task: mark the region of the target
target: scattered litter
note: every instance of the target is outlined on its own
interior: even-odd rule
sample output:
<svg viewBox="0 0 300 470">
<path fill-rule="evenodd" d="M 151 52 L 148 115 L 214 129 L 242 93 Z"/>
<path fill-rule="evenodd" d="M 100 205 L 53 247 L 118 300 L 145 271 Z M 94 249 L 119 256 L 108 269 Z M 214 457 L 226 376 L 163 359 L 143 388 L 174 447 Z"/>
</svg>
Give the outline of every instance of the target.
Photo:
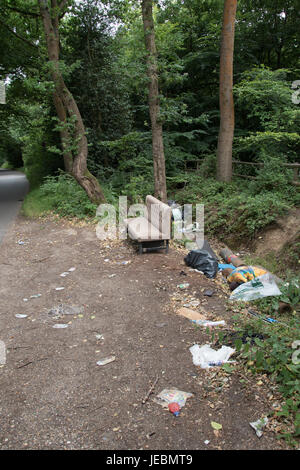
<svg viewBox="0 0 300 470">
<path fill-rule="evenodd" d="M 15 317 L 18 318 L 25 318 L 29 316 L 25 314 L 24 314 L 16 314 Z"/>
<path fill-rule="evenodd" d="M 230 285 L 231 290 L 233 290 L 240 284 L 249 282 L 263 275 L 267 274 L 267 271 L 261 268 L 254 266 L 239 266 L 234 269 L 235 270 L 229 269 L 221 273 L 227 278 L 227 280 Z M 233 288 L 230 284 L 234 284 Z"/>
<path fill-rule="evenodd" d="M 262 429 L 266 426 L 268 422 L 268 418 L 266 417 L 260 419 L 255 422 L 251 422 L 249 423 L 251 427 L 255 430 L 256 434 L 259 438 L 262 437 L 263 434 Z"/>
<path fill-rule="evenodd" d="M 233 271 L 236 267 L 232 264 L 218 264 L 218 269 L 220 270 L 229 269 L 233 269 Z"/>
<path fill-rule="evenodd" d="M 56 291 L 60 291 L 66 289 L 63 287 L 59 287 L 55 288 Z"/>
<path fill-rule="evenodd" d="M 23 301 L 26 302 L 30 299 L 27 298 L 23 298 Z"/>
<path fill-rule="evenodd" d="M 182 213 L 180 207 L 181 206 L 177 206 L 172 209 L 172 215 L 175 222 L 178 221 L 182 221 Z"/>
<path fill-rule="evenodd" d="M 153 400 L 164 408 L 168 409 L 172 412 L 178 416 L 180 409 L 184 407 L 187 399 L 193 396 L 194 394 L 178 390 L 179 389 L 173 389 L 165 389 L 156 396 L 158 397 Z M 169 407 L 170 403 L 172 405 L 171 409 Z M 175 410 L 175 404 L 177 405 Z"/>
<path fill-rule="evenodd" d="M 53 307 L 48 313 L 49 315 L 59 317 L 59 316 L 68 315 L 78 315 L 83 313 L 84 309 L 84 307 L 77 306 L 73 306 L 61 304 L 60 305 Z"/>
<path fill-rule="evenodd" d="M 109 262 L 109 259 L 104 259 L 104 262 Z"/>
<path fill-rule="evenodd" d="M 80 306 L 76 306 L 62 305 L 62 314 L 65 315 L 77 315 L 83 313 L 84 309 L 84 307 Z"/>
<path fill-rule="evenodd" d="M 208 289 L 204 291 L 203 295 L 205 296 L 212 297 L 214 293 L 214 290 L 210 289 Z"/>
<path fill-rule="evenodd" d="M 105 339 L 103 338 L 105 337 L 101 334 L 96 334 L 95 337 L 96 335 L 96 339 L 101 340 Z"/>
<path fill-rule="evenodd" d="M 180 411 L 180 407 L 177 402 L 173 402 L 168 405 L 168 407 L 169 411 L 175 416 L 179 416 Z"/>
<path fill-rule="evenodd" d="M 187 276 L 187 274 L 183 271 L 181 271 L 180 274 L 181 275 Z"/>
<path fill-rule="evenodd" d="M 195 300 L 197 301 L 192 301 L 186 304 L 184 304 L 184 307 L 188 307 L 186 308 L 193 307 L 198 307 L 200 305 L 200 301 L 199 301 Z"/>
<path fill-rule="evenodd" d="M 207 319 L 203 315 L 196 311 L 183 307 L 177 311 L 177 314 L 184 317 L 189 319 L 190 320 L 205 320 Z"/>
<path fill-rule="evenodd" d="M 256 312 L 250 309 L 248 309 L 248 312 L 252 315 L 259 318 L 260 319 L 265 322 L 270 323 L 281 323 L 277 321 L 279 320 L 277 320 L 272 318 L 271 317 L 267 318 L 261 316 Z"/>
<path fill-rule="evenodd" d="M 69 267 L 69 270 L 60 274 L 61 277 L 65 277 L 71 273 L 69 272 L 73 272 L 77 269 L 75 267 L 71 267 L 70 269 Z"/>
<path fill-rule="evenodd" d="M 188 288 L 190 284 L 188 283 L 184 283 L 177 285 L 178 288 L 183 289 L 187 289 Z"/>
<path fill-rule="evenodd" d="M 272 296 L 277 296 L 282 294 L 277 285 L 274 279 L 270 273 L 268 273 L 254 279 L 250 282 L 244 283 L 235 289 L 231 295 L 229 300 L 236 300 L 249 301 L 265 297 Z"/>
<path fill-rule="evenodd" d="M 116 276 L 116 274 L 112 274 L 107 277 L 112 278 Z"/>
<path fill-rule="evenodd" d="M 52 328 L 61 329 L 66 328 L 70 325 L 66 324 L 56 324 L 52 326 L 54 327 Z"/>
<path fill-rule="evenodd" d="M 25 242 L 21 240 L 20 239 L 17 243 L 20 245 L 25 245 Z"/>
<path fill-rule="evenodd" d="M 185 233 L 197 232 L 201 232 L 200 224 L 197 222 L 195 222 L 195 223 L 187 225 L 186 227 L 180 228 L 180 227 L 178 228 L 178 232 Z M 186 224 L 186 222 L 183 223 Z"/>
<path fill-rule="evenodd" d="M 186 265 L 192 267 L 192 268 L 202 272 L 209 278 L 213 278 L 216 276 L 218 269 L 218 262 L 208 251 L 204 250 L 192 250 L 184 259 Z"/>
<path fill-rule="evenodd" d="M 217 351 L 213 349 L 207 344 L 200 347 L 196 344 L 189 348 L 189 349 L 193 357 L 193 361 L 194 365 L 199 366 L 202 368 L 208 368 L 223 365 L 224 363 L 233 362 L 228 360 L 231 355 L 236 351 L 232 347 L 223 346 Z"/>
<path fill-rule="evenodd" d="M 112 362 L 115 361 L 116 357 L 115 356 L 112 356 L 105 358 L 98 361 L 97 364 L 97 365 L 102 366 Z"/>
<path fill-rule="evenodd" d="M 224 325 L 226 324 L 224 320 L 218 321 L 199 320 L 191 320 L 191 321 L 199 326 L 210 327 L 222 325 Z"/>
<path fill-rule="evenodd" d="M 211 420 L 211 425 L 213 429 L 218 431 L 222 429 L 222 424 L 212 421 Z"/>
<path fill-rule="evenodd" d="M 34 294 L 36 295 L 31 295 L 30 298 L 37 298 L 41 297 L 41 294 Z"/>
<path fill-rule="evenodd" d="M 209 440 L 205 440 L 204 443 L 206 445 L 207 445 L 211 442 Z"/>
</svg>

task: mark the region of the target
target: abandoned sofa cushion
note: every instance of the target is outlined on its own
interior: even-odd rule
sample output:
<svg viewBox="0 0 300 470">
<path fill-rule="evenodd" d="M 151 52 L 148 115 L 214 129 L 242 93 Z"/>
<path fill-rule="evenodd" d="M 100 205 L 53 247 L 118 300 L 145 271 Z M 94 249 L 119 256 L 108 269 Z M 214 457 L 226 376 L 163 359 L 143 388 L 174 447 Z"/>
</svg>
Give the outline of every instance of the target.
<svg viewBox="0 0 300 470">
<path fill-rule="evenodd" d="M 170 233 L 165 233 L 167 234 L 162 233 L 144 217 L 136 217 L 138 218 L 127 219 L 123 220 L 128 228 L 128 232 L 130 237 L 135 240 L 140 241 L 149 241 L 162 240 L 166 240 L 170 238 Z"/>
</svg>

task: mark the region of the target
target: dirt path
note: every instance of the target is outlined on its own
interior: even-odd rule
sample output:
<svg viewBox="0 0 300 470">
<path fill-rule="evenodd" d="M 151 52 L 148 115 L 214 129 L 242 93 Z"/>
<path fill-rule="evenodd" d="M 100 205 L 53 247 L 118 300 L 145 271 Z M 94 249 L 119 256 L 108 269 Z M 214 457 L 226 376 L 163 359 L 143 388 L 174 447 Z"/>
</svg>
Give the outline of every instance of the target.
<svg viewBox="0 0 300 470">
<path fill-rule="evenodd" d="M 271 431 L 266 431 L 260 440 L 248 424 L 269 412 L 267 389 L 258 387 L 241 384 L 237 376 L 225 374 L 221 369 L 205 371 L 193 365 L 189 347 L 195 343 L 204 344 L 208 337 L 186 319 L 175 314 L 172 304 L 183 304 L 175 298 L 185 296 L 176 286 L 183 282 L 190 282 L 189 292 L 196 298 L 204 300 L 202 289 L 208 287 L 215 289 L 215 295 L 203 302 L 211 318 L 231 320 L 224 308 L 224 297 L 219 297 L 216 283 L 195 272 L 191 272 L 183 265 L 183 255 L 172 248 L 169 255 L 158 253 L 137 255 L 129 243 L 110 244 L 98 241 L 91 227 L 75 227 L 60 221 L 31 221 L 20 217 L 0 246 L 1 275 L 0 338 L 7 346 L 7 363 L 0 368 L 0 445 L 2 449 L 200 449 L 281 449 L 281 445 Z M 193 394 L 177 419 L 152 400 L 163 388 L 175 387 Z M 60 304 L 83 307 L 83 312 L 55 318 L 48 311 Z M 160 378 L 147 404 L 142 402 L 156 376 Z M 97 360 L 114 354 L 117 360 L 104 366 L 97 366 Z M 215 432 L 211 426 L 211 420 L 222 424 L 223 430 Z M 65 329 L 52 328 L 57 323 L 69 324 Z M 64 277 L 59 275 L 72 267 L 77 269 Z M 28 314 L 27 318 L 16 318 L 15 314 Z M 128 259 L 129 265 L 120 264 Z M 36 298 L 29 297 L 36 294 L 42 294 Z M 180 274 L 183 269 L 188 276 Z M 56 287 L 65 287 L 57 292 Z"/>
</svg>

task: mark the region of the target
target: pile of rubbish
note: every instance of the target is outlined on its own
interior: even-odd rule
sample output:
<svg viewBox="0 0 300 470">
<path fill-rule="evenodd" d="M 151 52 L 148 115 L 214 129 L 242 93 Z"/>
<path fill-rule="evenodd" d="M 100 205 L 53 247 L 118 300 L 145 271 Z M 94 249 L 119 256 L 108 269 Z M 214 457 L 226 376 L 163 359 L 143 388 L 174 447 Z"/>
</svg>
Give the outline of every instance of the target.
<svg viewBox="0 0 300 470">
<path fill-rule="evenodd" d="M 228 264 L 226 265 L 219 265 L 219 268 L 224 276 L 227 280 L 231 289 L 233 292 L 230 297 L 230 300 L 235 300 L 250 301 L 270 296 L 280 296 L 282 293 L 278 287 L 274 276 L 263 268 L 255 266 L 247 266 L 239 257 L 235 255 L 228 249 L 224 249 L 219 253 Z"/>
<path fill-rule="evenodd" d="M 209 278 L 215 278 L 218 272 L 221 272 L 223 276 L 227 281 L 232 292 L 229 300 L 236 301 L 250 301 L 270 296 L 279 296 L 283 294 L 278 287 L 275 276 L 264 269 L 256 266 L 248 266 L 228 249 L 221 250 L 220 254 L 227 264 L 220 264 L 217 257 L 210 248 L 207 242 L 203 249 L 191 250 L 184 259 L 186 265 L 198 272 L 202 273 Z"/>
</svg>

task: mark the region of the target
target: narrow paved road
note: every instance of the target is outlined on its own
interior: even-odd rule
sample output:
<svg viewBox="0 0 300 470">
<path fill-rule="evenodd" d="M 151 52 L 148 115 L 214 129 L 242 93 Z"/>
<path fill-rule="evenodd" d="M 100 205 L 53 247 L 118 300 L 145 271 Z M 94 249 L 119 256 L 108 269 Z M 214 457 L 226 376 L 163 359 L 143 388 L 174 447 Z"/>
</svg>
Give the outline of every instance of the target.
<svg viewBox="0 0 300 470">
<path fill-rule="evenodd" d="M 22 201 L 27 193 L 29 188 L 29 184 L 24 174 L 20 172 L 7 170 L 0 170 L 0 244 L 9 226 L 18 213 L 22 203 Z"/>
</svg>

